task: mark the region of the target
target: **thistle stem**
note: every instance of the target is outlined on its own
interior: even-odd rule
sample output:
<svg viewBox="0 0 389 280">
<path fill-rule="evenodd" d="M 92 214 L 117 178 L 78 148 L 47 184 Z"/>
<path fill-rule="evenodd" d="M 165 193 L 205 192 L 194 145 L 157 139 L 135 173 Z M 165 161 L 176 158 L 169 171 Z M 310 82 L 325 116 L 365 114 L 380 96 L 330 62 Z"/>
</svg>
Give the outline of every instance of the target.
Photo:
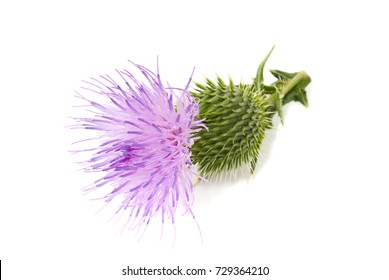
<svg viewBox="0 0 389 280">
<path fill-rule="evenodd" d="M 310 82 L 310 78 L 305 71 L 300 71 L 290 80 L 283 86 L 280 92 L 280 98 L 283 99 L 285 95 L 286 95 L 296 86 L 303 83 L 304 85 L 307 81 L 308 78 L 309 80 L 308 84 Z M 306 84 L 305 86 L 302 88 L 305 88 Z"/>
<path fill-rule="evenodd" d="M 278 114 L 283 124 L 283 115 L 282 106 L 292 101 L 299 102 L 305 106 L 308 106 L 308 102 L 305 89 L 311 81 L 311 79 L 304 70 L 296 73 L 290 73 L 277 70 L 270 70 L 270 72 L 278 79 L 269 86 L 262 85 L 265 92 L 269 97 L 268 101 L 270 105 L 270 111 Z"/>
</svg>

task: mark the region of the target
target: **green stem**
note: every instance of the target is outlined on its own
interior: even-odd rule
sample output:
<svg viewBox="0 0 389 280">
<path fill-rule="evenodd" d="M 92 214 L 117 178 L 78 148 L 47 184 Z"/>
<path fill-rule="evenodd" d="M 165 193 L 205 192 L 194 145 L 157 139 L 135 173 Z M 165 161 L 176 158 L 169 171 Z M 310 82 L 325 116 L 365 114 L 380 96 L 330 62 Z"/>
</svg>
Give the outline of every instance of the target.
<svg viewBox="0 0 389 280">
<path fill-rule="evenodd" d="M 301 83 L 305 83 L 308 77 L 310 79 L 306 72 L 304 71 L 300 71 L 289 81 L 283 86 L 280 92 L 280 98 L 282 99 L 295 87 Z"/>
<path fill-rule="evenodd" d="M 304 106 L 308 106 L 308 102 L 305 89 L 311 81 L 311 79 L 304 70 L 296 73 L 290 73 L 277 70 L 270 70 L 270 72 L 278 79 L 269 86 L 262 85 L 265 92 L 269 97 L 268 101 L 271 106 L 271 111 L 278 114 L 281 119 L 282 124 L 283 123 L 283 119 L 282 106 L 292 101 L 301 102 Z"/>
<path fill-rule="evenodd" d="M 304 106 L 308 106 L 308 102 L 305 89 L 311 81 L 311 79 L 304 70 L 296 73 L 290 73 L 277 70 L 269 70 L 278 80 L 272 84 L 272 85 L 279 94 L 279 97 L 282 101 L 282 106 L 292 101 L 301 102 Z"/>
</svg>

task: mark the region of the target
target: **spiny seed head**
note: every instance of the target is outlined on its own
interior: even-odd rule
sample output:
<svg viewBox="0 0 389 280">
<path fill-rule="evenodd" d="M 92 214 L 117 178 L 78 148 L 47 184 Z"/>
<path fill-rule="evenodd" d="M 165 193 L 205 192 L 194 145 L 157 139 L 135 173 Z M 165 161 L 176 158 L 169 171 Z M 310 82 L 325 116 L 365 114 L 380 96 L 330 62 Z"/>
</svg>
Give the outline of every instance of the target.
<svg viewBox="0 0 389 280">
<path fill-rule="evenodd" d="M 266 130 L 272 127 L 272 117 L 276 112 L 283 123 L 282 106 L 292 101 L 300 102 L 307 107 L 308 102 L 305 89 L 312 80 L 305 71 L 291 73 L 275 70 L 269 70 L 277 80 L 270 85 L 265 85 L 263 72 L 265 64 L 272 51 L 274 46 L 259 66 L 252 84 L 247 85 L 243 84 L 235 85 L 231 80 L 226 84 L 219 76 L 216 83 L 207 78 L 204 84 L 197 83 L 193 95 L 200 101 L 200 119 L 205 119 L 204 123 L 210 131 L 201 131 L 196 134 L 201 138 L 192 145 L 192 161 L 197 164 L 200 172 L 205 176 L 220 174 L 224 171 L 229 171 L 249 163 L 251 174 L 255 169 L 261 145 L 264 139 Z"/>
<path fill-rule="evenodd" d="M 235 85 L 231 79 L 227 84 L 218 76 L 216 84 L 207 78 L 205 84 L 196 84 L 196 89 L 192 94 L 200 100 L 200 117 L 205 119 L 204 124 L 208 127 L 209 131 L 200 131 L 198 134 L 199 138 L 194 144 L 191 149 L 192 153 L 192 160 L 197 163 L 200 171 L 205 176 L 224 171 L 228 171 L 244 164 L 250 163 L 252 173 L 255 168 L 260 148 L 264 138 L 266 129 L 271 128 L 272 124 L 271 118 L 272 114 L 265 95 L 263 95 L 251 85 L 245 85 L 243 84 Z"/>
</svg>

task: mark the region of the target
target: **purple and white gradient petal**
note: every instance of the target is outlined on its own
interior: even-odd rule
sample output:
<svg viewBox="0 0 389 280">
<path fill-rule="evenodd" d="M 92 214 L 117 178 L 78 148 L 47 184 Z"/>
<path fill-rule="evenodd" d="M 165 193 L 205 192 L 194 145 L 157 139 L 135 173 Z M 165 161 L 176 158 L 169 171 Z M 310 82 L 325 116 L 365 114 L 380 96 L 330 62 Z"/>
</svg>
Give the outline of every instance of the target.
<svg viewBox="0 0 389 280">
<path fill-rule="evenodd" d="M 140 78 L 126 70 L 117 71 L 116 80 L 108 76 L 101 76 L 97 79 L 93 78 L 89 81 L 83 81 L 85 85 L 82 89 L 82 94 L 78 92 L 77 96 L 87 102 L 92 117 L 75 118 L 76 122 L 73 128 L 92 130 L 96 133 L 94 139 L 98 140 L 98 146 L 76 152 L 93 151 L 91 158 L 87 161 L 84 170 L 88 172 L 99 172 L 103 174 L 87 191 L 99 189 L 107 190 L 103 198 L 107 204 L 116 198 L 120 200 L 117 213 L 122 211 L 128 215 L 128 222 L 133 227 L 148 224 L 151 218 L 159 216 L 163 222 L 169 219 L 173 222 L 177 207 L 181 203 L 186 211 L 194 217 L 191 207 L 193 200 L 193 188 L 192 181 L 196 175 L 191 159 L 190 148 L 195 140 L 193 134 L 205 127 L 198 118 L 199 109 L 197 101 L 193 98 L 188 89 L 191 78 L 184 89 L 165 87 L 161 81 L 158 69 L 156 74 L 142 66 L 134 64 Z M 105 102 L 98 103 L 93 101 L 95 96 L 107 98 Z"/>
</svg>

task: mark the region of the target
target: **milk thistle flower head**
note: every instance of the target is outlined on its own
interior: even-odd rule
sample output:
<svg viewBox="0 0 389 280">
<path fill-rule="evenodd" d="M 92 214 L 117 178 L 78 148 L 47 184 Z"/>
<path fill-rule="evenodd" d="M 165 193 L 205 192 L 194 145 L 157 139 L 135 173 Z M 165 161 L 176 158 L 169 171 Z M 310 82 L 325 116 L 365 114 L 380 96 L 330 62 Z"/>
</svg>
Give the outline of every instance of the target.
<svg viewBox="0 0 389 280">
<path fill-rule="evenodd" d="M 182 203 L 186 211 L 192 215 L 191 206 L 193 198 L 192 187 L 192 178 L 195 174 L 191 159 L 190 148 L 196 139 L 192 136 L 201 130 L 203 125 L 198 118 L 199 105 L 188 91 L 190 79 L 187 86 L 183 89 L 167 87 L 162 84 L 158 69 L 156 74 L 142 66 L 134 64 L 138 75 L 133 74 L 127 70 L 117 71 L 115 79 L 107 75 L 93 78 L 89 81 L 83 81 L 85 85 L 82 89 L 82 93 L 77 93 L 79 97 L 85 101 L 93 114 L 89 117 L 75 118 L 77 123 L 72 127 L 89 130 L 93 130 L 95 134 L 94 139 L 98 141 L 98 145 L 85 150 L 92 151 L 93 155 L 86 163 L 85 172 L 99 172 L 103 175 L 86 190 L 105 189 L 105 194 L 102 198 L 108 203 L 115 199 L 120 199 L 119 207 L 116 213 L 122 212 L 127 215 L 130 228 L 148 224 L 151 218 L 158 216 L 164 221 L 169 218 L 173 223 L 178 204 Z M 105 97 L 105 102 L 97 103 L 95 97 Z"/>
</svg>

